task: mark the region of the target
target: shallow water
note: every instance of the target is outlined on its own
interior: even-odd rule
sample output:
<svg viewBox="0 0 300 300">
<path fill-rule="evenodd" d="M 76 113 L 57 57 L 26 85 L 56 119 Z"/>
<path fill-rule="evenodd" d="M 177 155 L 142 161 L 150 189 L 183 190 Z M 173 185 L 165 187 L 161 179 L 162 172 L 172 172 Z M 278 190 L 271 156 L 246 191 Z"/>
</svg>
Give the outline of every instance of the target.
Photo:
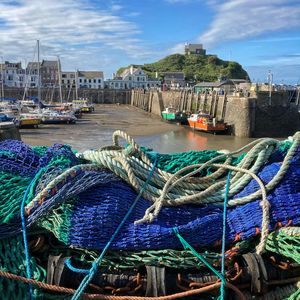
<svg viewBox="0 0 300 300">
<path fill-rule="evenodd" d="M 78 121 L 76 125 L 63 124 L 57 125 L 42 125 L 37 129 L 21 129 L 22 140 L 31 145 L 45 145 L 49 146 L 55 143 L 59 143 L 68 144 L 79 151 L 83 151 L 89 149 L 97 149 L 104 146 L 112 145 L 112 135 L 115 130 L 122 130 L 130 134 L 140 146 L 151 148 L 155 151 L 163 153 L 181 152 L 191 150 L 200 150 L 211 149 L 216 150 L 227 149 L 231 151 L 239 148 L 254 140 L 254 138 L 240 138 L 228 135 L 215 135 L 203 132 L 195 131 L 187 126 L 181 126 L 164 122 L 158 117 L 152 116 L 141 111 L 128 106 L 98 106 L 95 113 L 86 115 Z"/>
<path fill-rule="evenodd" d="M 180 152 L 192 150 L 203 150 L 210 149 L 217 150 L 226 149 L 231 151 L 239 148 L 249 143 L 256 139 L 252 138 L 240 138 L 232 136 L 226 135 L 215 135 L 197 131 L 195 131 L 185 126 L 181 129 L 176 131 L 172 131 L 164 134 L 145 137 L 137 138 L 136 141 L 140 144 L 144 146 L 149 147 L 158 152 L 163 153 Z"/>
</svg>

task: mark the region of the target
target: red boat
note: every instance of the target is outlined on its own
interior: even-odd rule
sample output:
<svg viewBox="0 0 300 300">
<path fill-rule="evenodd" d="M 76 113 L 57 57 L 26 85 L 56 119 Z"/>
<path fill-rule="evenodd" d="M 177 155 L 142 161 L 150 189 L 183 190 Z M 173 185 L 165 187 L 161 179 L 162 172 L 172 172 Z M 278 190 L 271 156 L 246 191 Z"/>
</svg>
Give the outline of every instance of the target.
<svg viewBox="0 0 300 300">
<path fill-rule="evenodd" d="M 192 114 L 188 119 L 188 123 L 190 127 L 196 130 L 215 133 L 219 132 L 223 132 L 227 130 L 227 124 L 222 121 L 218 121 L 214 118 L 212 118 L 209 114 L 199 113 L 197 114 Z"/>
</svg>

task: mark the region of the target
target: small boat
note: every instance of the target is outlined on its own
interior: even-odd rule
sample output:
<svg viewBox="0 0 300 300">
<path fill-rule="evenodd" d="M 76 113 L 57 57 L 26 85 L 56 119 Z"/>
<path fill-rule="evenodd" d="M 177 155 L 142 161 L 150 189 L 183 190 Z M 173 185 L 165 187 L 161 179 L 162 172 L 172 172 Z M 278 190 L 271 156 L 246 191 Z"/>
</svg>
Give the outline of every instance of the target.
<svg viewBox="0 0 300 300">
<path fill-rule="evenodd" d="M 0 111 L 0 123 L 3 122 L 10 122 L 14 121 L 14 118 L 9 116 L 4 113 L 1 113 Z"/>
<path fill-rule="evenodd" d="M 38 128 L 38 124 L 39 126 L 41 123 L 41 119 L 37 114 L 27 113 L 21 113 L 15 120 L 16 127 L 23 128 L 29 127 Z"/>
<path fill-rule="evenodd" d="M 78 100 L 74 100 L 72 101 L 73 107 L 73 109 L 81 109 L 79 110 L 83 113 L 90 113 L 94 111 L 94 107 L 92 103 L 86 99 L 80 99 Z"/>
<path fill-rule="evenodd" d="M 227 124 L 222 121 L 218 121 L 210 115 L 208 114 L 203 113 L 200 113 L 196 114 L 191 114 L 191 116 L 187 119 L 188 121 L 189 126 L 195 130 L 197 130 L 214 133 L 220 132 L 224 132 L 228 129 Z"/>
<path fill-rule="evenodd" d="M 43 110 L 41 113 L 41 119 L 43 124 L 64 124 L 62 123 L 68 124 L 72 124 L 76 123 L 77 118 L 75 117 L 73 113 L 65 111 L 61 111 L 47 110 Z"/>
<path fill-rule="evenodd" d="M 187 124 L 187 114 L 184 112 L 177 111 L 176 109 L 171 107 L 167 107 L 162 113 L 162 118 L 167 121 L 172 122 L 183 124 Z"/>
</svg>

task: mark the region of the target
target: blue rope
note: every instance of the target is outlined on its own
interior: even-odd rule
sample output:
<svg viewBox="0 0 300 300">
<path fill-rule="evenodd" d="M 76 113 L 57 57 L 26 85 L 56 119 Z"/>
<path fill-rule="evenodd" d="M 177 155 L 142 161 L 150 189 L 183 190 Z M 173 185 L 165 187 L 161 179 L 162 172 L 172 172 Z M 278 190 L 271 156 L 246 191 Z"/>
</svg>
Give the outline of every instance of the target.
<svg viewBox="0 0 300 300">
<path fill-rule="evenodd" d="M 26 225 L 25 210 L 25 206 L 26 202 L 29 192 L 33 192 L 34 185 L 42 172 L 44 172 L 44 168 L 42 168 L 34 177 L 31 181 L 26 190 L 23 196 L 22 202 L 21 203 L 20 212 L 22 228 L 22 232 L 24 247 L 25 256 L 26 264 L 26 275 L 28 279 L 31 279 L 32 275 L 30 265 L 30 258 L 28 245 L 27 234 Z M 31 284 L 29 284 L 30 299 L 32 299 L 33 295 L 33 289 Z"/>
<path fill-rule="evenodd" d="M 69 258 L 65 260 L 64 264 L 72 271 L 77 273 L 88 274 L 90 270 L 91 269 L 85 269 L 77 268 L 73 266 L 72 266 L 70 258 Z"/>
<path fill-rule="evenodd" d="M 147 179 L 143 185 L 139 193 L 130 207 L 128 211 L 106 245 L 102 251 L 99 257 L 93 262 L 88 274 L 87 274 L 81 282 L 78 288 L 74 294 L 71 300 L 78 300 L 94 276 L 97 271 L 98 268 L 101 264 L 103 258 L 108 249 L 113 241 L 132 212 L 134 208 L 138 201 L 141 197 L 154 172 L 157 163 L 157 159 L 156 158 L 153 164 L 150 172 Z"/>
<path fill-rule="evenodd" d="M 227 178 L 225 190 L 224 200 L 223 217 L 223 224 L 222 243 L 222 248 L 221 267 L 221 273 L 224 279 L 225 277 L 225 254 L 226 234 L 226 229 L 227 211 L 227 207 L 228 199 L 230 184 L 231 171 L 229 171 Z M 221 300 L 225 299 L 225 288 L 226 282 L 222 280 L 222 282 L 220 290 L 221 295 L 220 296 Z"/>
</svg>

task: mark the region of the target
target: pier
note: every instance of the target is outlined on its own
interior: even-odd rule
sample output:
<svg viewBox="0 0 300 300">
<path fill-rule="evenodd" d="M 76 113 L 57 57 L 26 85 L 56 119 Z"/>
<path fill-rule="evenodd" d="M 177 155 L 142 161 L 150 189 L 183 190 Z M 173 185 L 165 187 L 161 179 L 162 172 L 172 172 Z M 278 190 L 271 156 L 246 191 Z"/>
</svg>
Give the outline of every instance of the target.
<svg viewBox="0 0 300 300">
<path fill-rule="evenodd" d="M 211 115 L 218 120 L 224 120 L 231 128 L 231 134 L 240 137 L 282 136 L 291 135 L 300 128 L 300 117 L 298 104 L 290 101 L 287 94 L 283 92 L 273 92 L 271 100 L 268 92 L 252 93 L 248 96 L 238 94 L 232 95 L 220 95 L 216 93 L 208 94 L 197 94 L 190 91 L 170 91 L 162 92 L 153 90 L 151 91 L 133 90 L 131 96 L 131 105 L 137 107 L 153 114 L 160 115 L 165 107 L 172 107 L 182 111 L 194 113 L 200 110 Z"/>
</svg>

